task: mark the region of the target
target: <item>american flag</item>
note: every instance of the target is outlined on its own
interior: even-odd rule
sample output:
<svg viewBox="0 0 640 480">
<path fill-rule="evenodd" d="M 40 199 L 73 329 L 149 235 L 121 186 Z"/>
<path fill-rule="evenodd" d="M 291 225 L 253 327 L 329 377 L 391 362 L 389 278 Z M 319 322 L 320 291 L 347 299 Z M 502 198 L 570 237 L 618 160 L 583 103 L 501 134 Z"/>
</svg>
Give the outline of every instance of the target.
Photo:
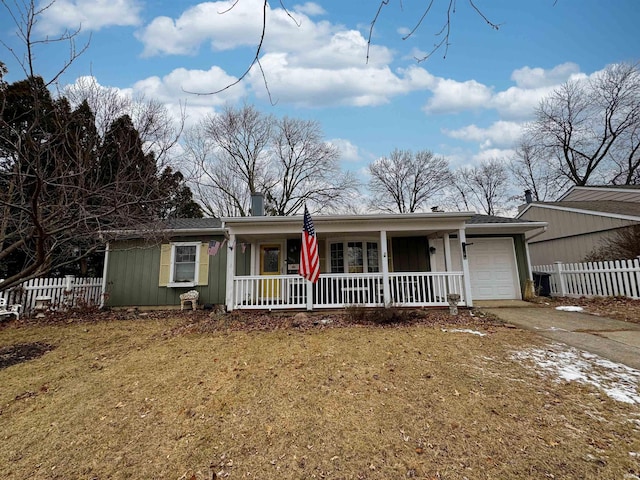
<svg viewBox="0 0 640 480">
<path fill-rule="evenodd" d="M 312 219 L 305 205 L 303 228 L 301 254 L 299 270 L 299 274 L 313 283 L 317 282 L 320 273 L 318 251 L 318 245 L 315 231 Z"/>
</svg>

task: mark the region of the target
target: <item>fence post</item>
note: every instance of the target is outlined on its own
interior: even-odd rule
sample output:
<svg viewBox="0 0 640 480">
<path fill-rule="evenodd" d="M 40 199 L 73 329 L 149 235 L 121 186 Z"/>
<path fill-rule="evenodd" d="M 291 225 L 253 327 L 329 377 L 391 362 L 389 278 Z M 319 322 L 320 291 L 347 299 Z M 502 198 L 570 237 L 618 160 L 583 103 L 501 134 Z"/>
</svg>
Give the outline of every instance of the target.
<svg viewBox="0 0 640 480">
<path fill-rule="evenodd" d="M 71 307 L 75 304 L 73 287 L 75 278 L 74 275 L 65 275 L 65 286 L 63 292 L 63 302 L 67 308 Z"/>
<path fill-rule="evenodd" d="M 556 261 L 558 262 L 554 262 L 554 272 L 557 277 L 557 284 L 559 287 L 559 294 L 561 297 L 565 297 L 567 293 L 565 280 L 564 276 L 562 272 L 562 262 Z"/>
<path fill-rule="evenodd" d="M 72 285 L 74 281 L 74 275 L 65 275 L 65 290 L 66 292 L 70 292 L 72 289 Z"/>
</svg>

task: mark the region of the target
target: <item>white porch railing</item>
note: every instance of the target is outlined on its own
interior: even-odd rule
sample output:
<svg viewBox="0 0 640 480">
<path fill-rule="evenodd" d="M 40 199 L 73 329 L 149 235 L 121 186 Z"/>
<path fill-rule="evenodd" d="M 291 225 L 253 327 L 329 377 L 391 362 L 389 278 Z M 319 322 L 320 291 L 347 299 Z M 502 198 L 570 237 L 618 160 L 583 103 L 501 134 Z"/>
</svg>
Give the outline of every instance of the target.
<svg viewBox="0 0 640 480">
<path fill-rule="evenodd" d="M 314 286 L 314 301 L 313 306 L 316 308 L 341 308 L 350 305 L 379 306 L 384 305 L 383 288 L 383 279 L 382 274 L 376 273 L 369 274 L 321 274 L 319 280 Z"/>
<path fill-rule="evenodd" d="M 233 294 L 233 303 L 234 309 L 273 309 L 306 308 L 306 290 L 305 279 L 297 275 L 263 275 L 261 276 L 236 276 L 233 281 L 234 285 Z"/>
<path fill-rule="evenodd" d="M 390 273 L 391 293 L 392 303 L 404 306 L 448 306 L 447 294 L 460 294 L 460 300 L 459 305 L 466 305 L 466 301 L 464 293 L 463 276 L 463 272 L 442 272 L 438 273 Z"/>
<path fill-rule="evenodd" d="M 71 276 L 57 278 L 37 278 L 26 281 L 19 286 L 0 292 L 0 297 L 6 299 L 8 304 L 21 304 L 23 312 L 30 313 L 35 306 L 37 297 L 49 297 L 51 308 L 60 309 L 82 305 L 93 306 L 99 306 L 102 298 L 102 278 L 83 278 Z"/>
<path fill-rule="evenodd" d="M 533 273 L 545 273 L 550 275 L 549 284 L 551 296 L 573 297 L 612 296 L 623 296 L 635 299 L 640 299 L 640 259 L 598 262 L 574 263 L 565 264 L 558 262 L 551 265 L 532 266 Z"/>
<path fill-rule="evenodd" d="M 307 281 L 297 275 L 286 275 L 266 276 L 236 276 L 233 281 L 233 309 L 295 309 L 307 307 Z M 388 277 L 389 281 L 390 303 L 399 306 L 421 307 L 426 306 L 448 306 L 447 295 L 451 293 L 459 294 L 461 299 L 459 305 L 466 305 L 462 272 L 418 272 L 414 273 L 390 273 Z M 321 274 L 319 280 L 313 287 L 313 308 L 342 308 L 350 305 L 377 306 L 384 306 L 384 282 L 382 273 L 361 274 Z"/>
</svg>

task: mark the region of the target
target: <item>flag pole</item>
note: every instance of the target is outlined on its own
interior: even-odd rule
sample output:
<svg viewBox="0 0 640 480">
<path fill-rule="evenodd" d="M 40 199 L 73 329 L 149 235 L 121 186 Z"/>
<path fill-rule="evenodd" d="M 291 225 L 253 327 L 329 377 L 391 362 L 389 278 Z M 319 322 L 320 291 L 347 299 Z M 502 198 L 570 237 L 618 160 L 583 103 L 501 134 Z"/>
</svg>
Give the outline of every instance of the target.
<svg viewBox="0 0 640 480">
<path fill-rule="evenodd" d="M 318 250 L 318 243 L 314 225 L 305 202 L 304 211 L 302 235 L 302 240 L 300 252 L 299 274 L 307 280 L 306 285 L 306 290 L 307 310 L 312 310 L 313 304 L 313 284 L 318 281 L 320 272 Z"/>
</svg>

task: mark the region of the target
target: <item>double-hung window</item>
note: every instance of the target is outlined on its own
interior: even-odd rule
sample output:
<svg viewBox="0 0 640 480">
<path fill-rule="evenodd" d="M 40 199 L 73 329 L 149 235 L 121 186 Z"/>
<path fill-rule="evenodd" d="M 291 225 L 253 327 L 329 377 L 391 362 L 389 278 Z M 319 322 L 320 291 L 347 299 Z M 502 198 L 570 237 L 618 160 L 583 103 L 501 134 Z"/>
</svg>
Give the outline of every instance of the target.
<svg viewBox="0 0 640 480">
<path fill-rule="evenodd" d="M 198 254 L 198 246 L 195 244 L 181 244 L 173 246 L 173 265 L 171 283 L 182 283 L 184 282 L 195 283 L 197 278 Z"/>
<path fill-rule="evenodd" d="M 171 262 L 171 267 L 170 286 L 194 286 L 198 284 L 198 270 L 200 251 L 200 242 L 194 243 L 182 242 L 172 243 Z"/>
<path fill-rule="evenodd" d="M 208 284 L 209 269 L 209 258 L 208 243 L 204 243 L 200 241 L 182 242 L 173 242 L 160 245 L 159 286 L 173 288 L 179 288 L 199 286 L 203 286 Z"/>
</svg>

